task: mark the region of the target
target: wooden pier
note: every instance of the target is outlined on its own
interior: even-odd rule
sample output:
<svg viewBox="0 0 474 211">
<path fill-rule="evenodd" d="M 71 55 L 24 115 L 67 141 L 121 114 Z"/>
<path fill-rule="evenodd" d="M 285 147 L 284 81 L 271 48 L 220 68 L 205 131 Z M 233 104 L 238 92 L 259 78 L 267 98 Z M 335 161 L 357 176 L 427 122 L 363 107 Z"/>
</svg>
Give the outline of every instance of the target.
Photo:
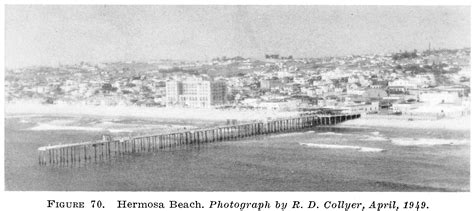
<svg viewBox="0 0 474 211">
<path fill-rule="evenodd" d="M 75 166 L 87 163 L 118 158 L 126 155 L 142 153 L 155 152 L 165 149 L 177 148 L 178 146 L 200 144 L 232 140 L 259 135 L 295 131 L 319 126 L 332 125 L 353 119 L 360 118 L 360 114 L 349 114 L 347 115 L 313 116 L 307 116 L 274 120 L 265 122 L 258 122 L 199 129 L 170 133 L 131 137 L 113 138 L 109 136 L 104 136 L 103 140 L 51 146 L 46 146 L 38 148 L 39 158 L 39 165 Z"/>
</svg>

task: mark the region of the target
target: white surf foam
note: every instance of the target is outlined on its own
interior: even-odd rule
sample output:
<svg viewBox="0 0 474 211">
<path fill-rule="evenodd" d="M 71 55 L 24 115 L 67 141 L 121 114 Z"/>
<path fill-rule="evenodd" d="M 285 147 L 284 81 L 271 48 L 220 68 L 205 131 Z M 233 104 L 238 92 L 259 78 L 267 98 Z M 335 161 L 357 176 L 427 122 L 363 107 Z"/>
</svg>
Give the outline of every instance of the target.
<svg viewBox="0 0 474 211">
<path fill-rule="evenodd" d="M 286 137 L 291 136 L 302 135 L 306 133 L 300 132 L 293 132 L 295 133 L 291 133 L 277 134 L 272 136 L 275 137 Z"/>
<path fill-rule="evenodd" d="M 328 149 L 345 149 L 356 150 L 362 152 L 382 152 L 386 150 L 378 148 L 363 147 L 359 146 L 343 145 L 339 145 L 323 144 L 305 143 L 300 143 L 300 145 L 317 148 Z"/>
<path fill-rule="evenodd" d="M 130 129 L 108 129 L 109 132 L 114 133 L 121 133 L 125 132 L 130 133 L 134 131 Z"/>
<path fill-rule="evenodd" d="M 395 138 L 397 139 L 392 139 L 392 143 L 396 145 L 403 146 L 419 146 L 423 147 L 423 146 L 427 147 L 431 146 L 448 145 L 463 145 L 469 143 L 469 140 L 465 140 L 447 139 L 434 139 L 422 138 L 418 139 L 414 138 Z"/>
<path fill-rule="evenodd" d="M 372 136 L 368 135 L 366 136 L 365 136 L 364 140 L 369 141 L 388 141 L 391 140 L 386 137 L 377 135 L 378 136 Z"/>
<path fill-rule="evenodd" d="M 362 152 L 381 152 L 385 151 L 385 149 L 377 148 L 361 147 L 359 151 Z"/>
<path fill-rule="evenodd" d="M 345 122 L 338 125 L 333 126 L 336 128 L 342 128 L 357 129 L 367 129 L 371 127 L 359 125 L 344 125 Z"/>
<path fill-rule="evenodd" d="M 18 122 L 22 123 L 30 123 L 30 121 L 23 119 Z"/>
<path fill-rule="evenodd" d="M 319 133 L 319 135 L 344 135 L 344 134 L 332 132 L 326 132 L 322 133 Z"/>
<path fill-rule="evenodd" d="M 101 128 L 90 127 L 74 126 L 55 125 L 47 124 L 40 124 L 36 126 L 29 129 L 30 130 L 37 131 L 41 131 L 60 130 L 74 130 L 91 131 L 102 131 L 105 129 Z"/>
<path fill-rule="evenodd" d="M 27 118 L 36 117 L 40 117 L 43 115 L 37 114 L 5 114 L 4 118 L 8 119 L 13 118 Z"/>
<path fill-rule="evenodd" d="M 371 132 L 371 134 L 377 136 L 381 134 L 377 131 L 373 132 Z"/>
</svg>

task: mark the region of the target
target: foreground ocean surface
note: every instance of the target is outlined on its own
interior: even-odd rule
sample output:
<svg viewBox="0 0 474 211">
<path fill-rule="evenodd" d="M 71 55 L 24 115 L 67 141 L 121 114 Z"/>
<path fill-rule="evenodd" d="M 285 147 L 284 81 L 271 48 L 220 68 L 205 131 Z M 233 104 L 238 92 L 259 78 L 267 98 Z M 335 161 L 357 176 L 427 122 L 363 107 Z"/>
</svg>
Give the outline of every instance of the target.
<svg viewBox="0 0 474 211">
<path fill-rule="evenodd" d="M 327 128 L 317 128 L 300 132 L 253 137 L 235 141 L 213 143 L 124 157 L 115 160 L 89 164 L 78 167 L 64 167 L 38 166 L 37 148 L 48 144 L 67 143 L 100 139 L 103 133 L 127 131 L 123 126 L 138 124 L 136 119 L 120 120 L 120 124 L 99 118 L 73 119 L 78 124 L 74 126 L 56 127 L 49 126 L 44 122 L 71 122 L 69 117 L 33 116 L 21 116 L 5 118 L 5 186 L 7 191 L 469 191 L 470 181 L 470 143 L 469 131 L 451 131 L 447 130 L 362 127 L 350 127 L 343 124 Z M 94 128 L 90 125 L 107 125 L 108 130 Z M 146 122 L 151 129 L 155 123 L 160 128 L 159 123 Z"/>
</svg>

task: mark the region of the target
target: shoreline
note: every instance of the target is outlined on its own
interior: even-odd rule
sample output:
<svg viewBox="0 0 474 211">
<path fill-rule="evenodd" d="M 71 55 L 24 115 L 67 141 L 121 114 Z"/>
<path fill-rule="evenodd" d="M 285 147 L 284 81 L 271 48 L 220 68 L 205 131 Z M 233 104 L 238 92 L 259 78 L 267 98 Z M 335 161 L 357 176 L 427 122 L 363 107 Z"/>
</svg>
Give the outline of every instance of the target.
<svg viewBox="0 0 474 211">
<path fill-rule="evenodd" d="M 437 119 L 429 120 L 431 119 L 414 119 L 409 121 L 407 115 L 406 119 L 402 118 L 389 118 L 388 116 L 372 115 L 368 116 L 364 115 L 359 119 L 352 120 L 339 124 L 342 126 L 365 126 L 372 127 L 395 128 L 430 129 L 439 130 L 470 131 L 470 115 L 463 116 L 457 117 Z"/>
<path fill-rule="evenodd" d="M 297 115 L 297 112 L 285 112 L 262 110 L 248 110 L 228 109 L 224 110 L 209 108 L 177 108 L 155 107 L 121 106 L 102 106 L 80 105 L 49 105 L 30 103 L 16 103 L 12 104 L 5 104 L 5 118 L 13 118 L 18 116 L 33 115 L 53 115 L 76 116 L 91 116 L 114 117 L 128 117 L 165 120 L 212 121 L 225 121 L 229 120 L 246 121 L 264 120 L 270 118 L 283 118 Z"/>
<path fill-rule="evenodd" d="M 11 118 L 29 116 L 53 115 L 64 116 L 88 116 L 111 117 L 119 117 L 149 119 L 160 120 L 166 122 L 211 122 L 215 124 L 221 122 L 225 122 L 229 120 L 246 121 L 255 121 L 288 117 L 297 116 L 297 112 L 292 112 L 265 110 L 248 110 L 228 109 L 224 110 L 208 108 L 177 108 L 155 107 L 119 106 L 103 106 L 81 105 L 48 105 L 32 103 L 11 103 L 5 105 L 5 118 Z M 339 124 L 341 126 L 358 126 L 404 128 L 427 129 L 437 129 L 463 131 L 470 131 L 470 115 L 449 118 L 435 119 L 420 119 L 414 118 L 409 121 L 410 116 L 396 116 L 376 115 L 364 115 L 359 119 L 347 121 Z"/>
</svg>

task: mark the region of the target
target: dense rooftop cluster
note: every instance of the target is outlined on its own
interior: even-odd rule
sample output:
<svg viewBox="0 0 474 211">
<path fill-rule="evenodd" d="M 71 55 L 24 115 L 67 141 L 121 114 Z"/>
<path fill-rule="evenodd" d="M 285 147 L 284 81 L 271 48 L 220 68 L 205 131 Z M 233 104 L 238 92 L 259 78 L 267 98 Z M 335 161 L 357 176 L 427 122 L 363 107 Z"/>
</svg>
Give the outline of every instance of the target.
<svg viewBox="0 0 474 211">
<path fill-rule="evenodd" d="M 295 58 L 291 56 L 267 55 L 261 60 L 238 57 L 230 58 L 225 57 L 212 59 L 211 61 L 179 61 L 163 60 L 152 62 L 124 62 L 91 64 L 82 62 L 76 65 L 64 65 L 56 67 L 33 67 L 17 69 L 7 69 L 5 77 L 6 101 L 33 101 L 49 104 L 69 104 L 108 105 L 165 106 L 166 86 L 167 81 L 195 78 L 225 81 L 227 86 L 226 107 L 278 109 L 295 109 L 321 107 L 330 107 L 347 109 L 356 108 L 368 112 L 386 107 L 397 110 L 394 106 L 427 102 L 427 96 L 443 103 L 463 104 L 469 95 L 470 67 L 470 49 L 458 49 L 454 50 L 438 50 L 419 52 L 415 51 L 395 53 L 386 55 L 355 55 L 340 57 L 310 58 Z"/>
</svg>

